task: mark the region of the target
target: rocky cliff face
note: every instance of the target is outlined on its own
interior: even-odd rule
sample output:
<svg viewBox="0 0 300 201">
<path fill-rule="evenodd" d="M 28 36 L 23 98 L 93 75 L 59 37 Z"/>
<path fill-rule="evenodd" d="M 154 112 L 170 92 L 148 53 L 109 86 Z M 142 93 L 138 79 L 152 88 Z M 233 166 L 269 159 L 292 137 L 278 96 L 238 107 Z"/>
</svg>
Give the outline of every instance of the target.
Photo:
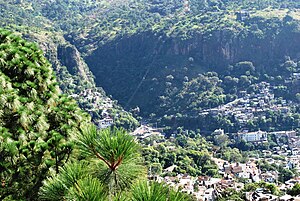
<svg viewBox="0 0 300 201">
<path fill-rule="evenodd" d="M 75 46 L 66 41 L 61 33 L 48 33 L 45 35 L 42 33 L 36 33 L 32 32 L 26 35 L 25 37 L 32 41 L 36 42 L 45 53 L 47 58 L 51 63 L 57 77 L 58 82 L 63 93 L 71 96 L 76 100 L 80 107 L 91 115 L 93 121 L 98 125 L 104 117 L 103 112 L 106 118 L 112 118 L 115 120 L 114 124 L 118 126 L 122 126 L 127 129 L 132 130 L 138 125 L 138 123 L 129 112 L 124 111 L 115 101 L 109 98 L 101 87 L 96 87 L 94 80 L 94 76 L 85 62 L 80 53 Z"/>
<path fill-rule="evenodd" d="M 46 33 L 45 35 L 41 33 L 33 33 L 25 35 L 26 38 L 39 44 L 40 48 L 44 51 L 47 58 L 51 63 L 56 73 L 59 74 L 63 67 L 66 67 L 67 71 L 71 77 L 73 76 L 77 76 L 81 79 L 84 80 L 94 86 L 94 82 L 93 77 L 87 65 L 82 58 L 76 47 L 65 40 L 63 36 L 59 33 Z"/>
<path fill-rule="evenodd" d="M 29 40 L 36 42 L 43 51 L 46 57 L 51 63 L 55 73 L 62 92 L 68 95 L 79 94 L 83 91 L 90 87 L 95 87 L 95 83 L 93 79 L 93 76 L 87 65 L 82 58 L 76 47 L 72 45 L 67 41 L 66 41 L 61 33 L 41 32 L 36 32 L 36 33 L 32 31 L 23 36 Z M 81 81 L 81 83 L 78 82 Z"/>
<path fill-rule="evenodd" d="M 191 38 L 186 40 L 182 40 L 177 38 L 168 37 L 154 33 L 148 32 L 141 33 L 128 37 L 119 38 L 103 46 L 101 46 L 87 58 L 87 62 L 95 76 L 97 84 L 101 86 L 110 94 L 117 99 L 124 105 L 134 106 L 138 105 L 145 108 L 151 108 L 151 104 L 156 101 L 163 91 L 162 82 L 166 82 L 165 77 L 170 74 L 174 75 L 182 73 L 189 77 L 194 77 L 205 70 L 215 71 L 220 73 L 230 65 L 242 61 L 252 61 L 260 73 L 271 71 L 283 61 L 285 56 L 289 56 L 295 59 L 299 59 L 300 51 L 300 33 L 284 26 L 278 33 L 272 35 L 265 32 L 262 37 L 259 33 L 248 31 L 242 31 L 238 33 L 234 33 L 228 30 L 214 31 L 210 35 L 196 34 Z M 156 79 L 162 84 L 155 86 Z M 143 101 L 146 97 L 150 100 L 147 102 Z"/>
<path fill-rule="evenodd" d="M 83 79 L 89 82 L 94 85 L 94 81 L 91 72 L 90 72 L 88 67 L 82 58 L 79 52 L 75 46 L 68 44 L 59 44 L 57 48 L 57 58 L 59 62 L 60 62 L 62 66 L 66 66 L 69 73 L 73 75 L 78 75 Z"/>
</svg>

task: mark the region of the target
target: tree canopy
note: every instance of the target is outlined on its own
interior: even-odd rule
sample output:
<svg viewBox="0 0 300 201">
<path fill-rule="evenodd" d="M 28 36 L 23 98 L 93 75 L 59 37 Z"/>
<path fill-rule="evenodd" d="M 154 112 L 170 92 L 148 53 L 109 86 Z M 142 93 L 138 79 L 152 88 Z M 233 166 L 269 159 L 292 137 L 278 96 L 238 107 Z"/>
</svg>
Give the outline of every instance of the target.
<svg viewBox="0 0 300 201">
<path fill-rule="evenodd" d="M 79 132 L 79 126 L 84 122 L 89 122 L 90 118 L 80 109 L 74 101 L 60 94 L 59 88 L 50 64 L 44 57 L 42 52 L 36 45 L 25 40 L 6 31 L 1 29 L 0 34 L 0 143 L 0 176 L 3 186 L 0 190 L 0 199 L 21 199 L 35 200 L 37 196 L 37 191 L 48 174 L 50 170 L 58 172 L 60 166 L 67 162 L 71 156 L 73 148 L 73 142 L 70 137 L 75 132 Z"/>
</svg>

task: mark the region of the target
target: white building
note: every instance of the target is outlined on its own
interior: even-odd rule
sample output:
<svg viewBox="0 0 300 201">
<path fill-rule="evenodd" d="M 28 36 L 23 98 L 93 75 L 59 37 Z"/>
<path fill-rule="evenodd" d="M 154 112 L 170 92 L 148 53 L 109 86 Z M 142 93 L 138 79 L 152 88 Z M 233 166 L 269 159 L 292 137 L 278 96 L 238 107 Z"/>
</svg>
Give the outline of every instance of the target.
<svg viewBox="0 0 300 201">
<path fill-rule="evenodd" d="M 105 118 L 97 122 L 98 123 L 98 127 L 103 129 L 104 128 L 110 127 L 114 122 L 112 118 Z"/>
<path fill-rule="evenodd" d="M 263 131 L 259 131 L 261 130 L 254 132 L 239 132 L 238 134 L 238 138 L 241 139 L 245 140 L 247 142 L 260 142 L 267 141 L 267 132 Z"/>
<path fill-rule="evenodd" d="M 213 134 L 218 135 L 224 135 L 224 129 L 216 129 L 213 133 Z"/>
</svg>

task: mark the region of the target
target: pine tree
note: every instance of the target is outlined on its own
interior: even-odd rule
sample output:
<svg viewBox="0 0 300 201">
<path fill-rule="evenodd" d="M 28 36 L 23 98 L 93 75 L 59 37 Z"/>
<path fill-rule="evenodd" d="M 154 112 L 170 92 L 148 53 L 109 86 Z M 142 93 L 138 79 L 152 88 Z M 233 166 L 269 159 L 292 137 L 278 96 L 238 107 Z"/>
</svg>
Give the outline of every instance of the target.
<svg viewBox="0 0 300 201">
<path fill-rule="evenodd" d="M 36 200 L 38 191 L 43 181 L 51 170 L 58 172 L 60 167 L 71 158 L 73 143 L 69 136 L 74 132 L 77 132 L 81 123 L 85 122 L 89 122 L 89 117 L 78 108 L 75 102 L 60 94 L 51 66 L 36 45 L 11 34 L 10 32 L 0 29 L 0 145 L 0 179 L 2 183 L 2 188 L 0 188 L 0 200 L 6 199 L 11 200 L 15 199 Z"/>
<path fill-rule="evenodd" d="M 75 139 L 78 150 L 78 154 L 82 157 L 82 161 L 74 161 L 59 170 L 59 174 L 54 174 L 45 181 L 40 193 L 40 199 L 51 201 L 62 200 L 89 201 L 95 200 L 108 201 L 171 201 L 188 201 L 192 199 L 189 196 L 183 193 L 174 190 L 166 184 L 154 182 L 147 182 L 145 176 L 146 172 L 141 160 L 139 150 L 139 146 L 135 141 L 131 135 L 127 134 L 124 129 L 110 128 L 98 131 L 94 125 L 86 125 L 82 127 L 82 131 L 75 135 Z"/>
</svg>

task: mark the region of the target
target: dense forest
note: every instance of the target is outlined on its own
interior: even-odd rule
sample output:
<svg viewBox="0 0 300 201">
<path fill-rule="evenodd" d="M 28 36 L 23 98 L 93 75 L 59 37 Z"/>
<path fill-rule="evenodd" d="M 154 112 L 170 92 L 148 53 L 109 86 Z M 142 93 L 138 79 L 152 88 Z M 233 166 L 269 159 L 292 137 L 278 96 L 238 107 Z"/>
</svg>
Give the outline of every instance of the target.
<svg viewBox="0 0 300 201">
<path fill-rule="evenodd" d="M 155 200 L 194 200 L 190 196 L 161 183 L 147 181 L 148 173 L 172 177 L 181 174 L 200 176 L 221 177 L 212 156 L 231 162 L 244 162 L 250 157 L 261 154 L 262 150 L 270 149 L 282 144 L 286 139 L 279 141 L 273 136 L 269 136 L 269 143 L 256 145 L 234 138 L 234 134 L 241 131 L 281 131 L 296 130 L 299 134 L 300 118 L 300 21 L 300 2 L 292 0 L 163 0 L 50 0 L 0 0 L 0 177 L 1 181 L 0 200 Z M 143 122 L 163 130 L 164 138 L 153 138 L 136 141 L 129 133 Z M 264 170 L 277 170 L 281 175 L 280 182 L 284 182 L 298 174 L 279 165 L 271 165 L 261 162 L 259 166 Z M 112 127 L 101 129 L 103 119 L 112 121 Z M 162 171 L 173 165 L 177 167 L 171 174 Z M 221 127 L 227 134 L 218 135 L 213 132 Z M 252 184 L 243 189 L 265 186 L 265 184 Z M 239 200 L 242 195 L 226 193 L 231 195 Z"/>
<path fill-rule="evenodd" d="M 0 53 L 1 57 L 0 72 L 1 85 L 0 118 L 1 143 L 0 148 L 0 173 L 1 179 L 0 200 L 8 200 L 121 200 L 151 200 L 155 199 L 170 200 L 190 200 L 189 196 L 174 190 L 163 184 L 146 182 L 145 166 L 140 155 L 139 146 L 132 136 L 128 135 L 124 129 L 110 128 L 99 131 L 91 122 L 91 118 L 78 107 L 75 101 L 61 94 L 50 64 L 43 55 L 41 50 L 34 44 L 20 38 L 7 31 L 0 29 Z"/>
<path fill-rule="evenodd" d="M 93 89 L 93 94 L 104 94 L 103 90 L 94 87 L 101 87 L 125 108 L 142 117 L 158 120 L 160 126 L 168 126 L 175 129 L 179 126 L 194 130 L 194 125 L 203 130 L 212 130 L 225 126 L 234 133 L 242 126 L 222 117 L 218 119 L 208 116 L 202 117 L 199 113 L 205 109 L 217 107 L 236 99 L 241 91 L 246 89 L 250 94 L 254 84 L 265 81 L 278 86 L 276 96 L 299 102 L 299 81 L 295 80 L 290 84 L 285 81 L 292 78 L 292 74 L 298 72 L 299 41 L 298 2 L 273 0 L 267 1 L 226 1 L 218 0 L 188 1 L 188 6 L 184 6 L 184 1 L 91 1 L 68 1 L 6 1 L 1 4 L 3 26 L 21 32 L 24 36 L 41 44 L 53 43 L 45 49 L 48 58 L 54 57 L 53 61 L 61 88 L 67 94 L 79 94 L 88 89 Z M 120 124 L 128 128 L 135 128 L 138 123 L 118 106 L 109 113 L 115 118 L 121 119 Z M 85 98 L 75 97 L 81 106 L 89 110 L 94 120 L 103 118 L 100 110 L 92 110 L 94 105 Z M 298 125 L 299 117 L 293 114 L 294 121 L 287 124 L 291 128 Z M 259 128 L 262 122 L 251 122 L 253 129 Z M 201 124 L 207 118 L 212 119 L 213 125 Z M 271 130 L 278 122 L 273 122 L 264 129 Z M 53 49 L 54 44 L 61 44 L 63 40 L 65 45 Z M 279 117 L 285 125 L 286 117 Z M 51 42 L 47 41 L 43 38 L 50 38 Z M 174 117 L 178 123 L 174 123 Z"/>
</svg>

